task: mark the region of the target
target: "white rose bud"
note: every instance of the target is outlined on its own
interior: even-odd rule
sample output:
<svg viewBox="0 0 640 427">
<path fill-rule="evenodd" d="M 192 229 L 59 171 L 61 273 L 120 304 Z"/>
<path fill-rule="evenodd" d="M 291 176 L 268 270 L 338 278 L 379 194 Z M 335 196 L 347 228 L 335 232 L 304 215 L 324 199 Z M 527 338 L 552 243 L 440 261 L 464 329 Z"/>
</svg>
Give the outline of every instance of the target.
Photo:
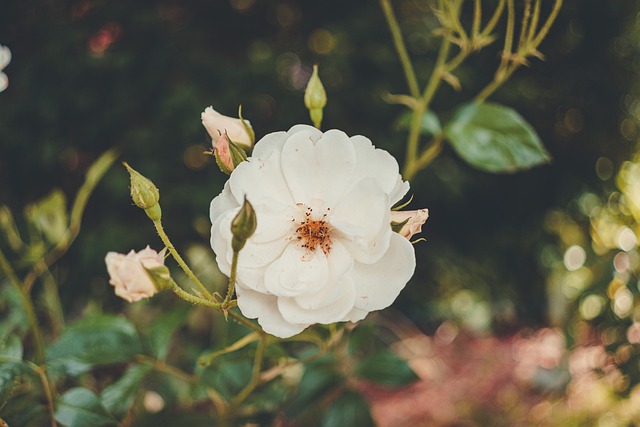
<svg viewBox="0 0 640 427">
<path fill-rule="evenodd" d="M 164 265 L 164 251 L 158 252 L 148 247 L 138 252 L 132 250 L 126 255 L 114 252 L 107 253 L 105 260 L 110 279 L 109 283 L 114 286 L 116 295 L 130 302 L 136 302 L 144 298 L 148 298 L 165 288 L 168 277 L 168 270 Z M 166 280 L 157 280 L 162 276 L 167 275 Z M 157 271 L 162 274 L 156 274 Z"/>
<path fill-rule="evenodd" d="M 409 239 L 415 234 L 420 233 L 422 226 L 427 220 L 429 215 L 427 209 L 419 209 L 421 210 L 405 211 L 391 211 L 391 224 L 393 229 L 402 236 Z"/>
<path fill-rule="evenodd" d="M 214 146 L 220 137 L 226 133 L 229 139 L 243 148 L 248 151 L 252 148 L 254 139 L 253 132 L 250 122 L 241 118 L 236 119 L 231 117 L 225 116 L 219 113 L 210 106 L 205 109 L 201 116 L 202 122 L 213 142 Z"/>
</svg>

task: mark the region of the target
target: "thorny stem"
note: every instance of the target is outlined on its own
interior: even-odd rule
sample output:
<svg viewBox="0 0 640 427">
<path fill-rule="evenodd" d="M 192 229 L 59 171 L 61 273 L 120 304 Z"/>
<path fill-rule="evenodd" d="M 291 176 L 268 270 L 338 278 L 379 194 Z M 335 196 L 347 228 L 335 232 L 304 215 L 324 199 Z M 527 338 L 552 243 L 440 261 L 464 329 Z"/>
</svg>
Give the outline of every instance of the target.
<svg viewBox="0 0 640 427">
<path fill-rule="evenodd" d="M 390 30 L 396 51 L 400 60 L 409 88 L 410 93 L 412 97 L 417 98 L 420 93 L 419 85 L 410 59 L 407 52 L 399 25 L 392 8 L 389 0 L 380 0 L 380 4 L 382 8 Z"/>
<path fill-rule="evenodd" d="M 211 300 L 212 296 L 207 289 L 196 276 L 177 251 L 171 242 L 169 238 L 165 232 L 162 225 L 161 220 L 153 221 L 154 225 L 159 236 L 171 254 L 178 264 L 193 283 L 197 285 L 200 291 L 207 299 Z"/>
<path fill-rule="evenodd" d="M 185 291 L 181 288 L 173 281 L 173 285 L 172 291 L 181 298 L 187 301 L 196 305 L 201 305 L 212 309 L 219 310 L 221 309 L 221 303 L 216 303 L 209 299 L 205 299 L 194 295 L 190 293 Z"/>
<path fill-rule="evenodd" d="M 239 256 L 239 251 L 234 251 L 232 261 L 231 269 L 228 286 L 227 293 L 223 302 L 221 306 L 224 309 L 228 308 L 230 302 L 233 295 L 235 291 L 235 285 L 237 278 L 237 268 Z"/>
</svg>

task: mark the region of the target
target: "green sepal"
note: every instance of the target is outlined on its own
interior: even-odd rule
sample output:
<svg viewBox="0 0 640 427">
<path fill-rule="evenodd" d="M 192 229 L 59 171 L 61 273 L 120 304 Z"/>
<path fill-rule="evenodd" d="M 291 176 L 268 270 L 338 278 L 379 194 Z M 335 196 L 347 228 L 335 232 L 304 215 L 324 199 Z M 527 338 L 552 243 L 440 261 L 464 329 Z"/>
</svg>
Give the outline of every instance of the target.
<svg viewBox="0 0 640 427">
<path fill-rule="evenodd" d="M 390 224 L 393 232 L 398 233 L 401 231 L 404 226 L 405 225 L 406 225 L 410 218 L 408 218 L 401 222 L 397 222 L 391 221 L 391 223 Z"/>
<path fill-rule="evenodd" d="M 167 266 L 162 265 L 155 267 L 149 268 L 143 267 L 151 279 L 158 292 L 174 288 L 175 283 L 171 277 L 169 270 Z"/>
<path fill-rule="evenodd" d="M 251 153 L 253 146 L 255 142 L 255 133 L 252 127 L 249 123 L 249 122 L 244 119 L 242 115 L 242 105 L 239 105 L 238 113 L 239 119 L 240 119 L 243 126 L 250 137 L 251 141 L 251 147 L 247 147 L 247 152 Z"/>
</svg>

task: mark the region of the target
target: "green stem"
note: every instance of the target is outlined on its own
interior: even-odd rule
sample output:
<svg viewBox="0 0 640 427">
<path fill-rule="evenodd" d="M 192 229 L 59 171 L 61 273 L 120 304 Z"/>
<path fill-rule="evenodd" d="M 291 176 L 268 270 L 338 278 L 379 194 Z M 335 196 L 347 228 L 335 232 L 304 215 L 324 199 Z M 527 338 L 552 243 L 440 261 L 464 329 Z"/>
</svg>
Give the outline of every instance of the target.
<svg viewBox="0 0 640 427">
<path fill-rule="evenodd" d="M 412 63 L 408 55 L 404 42 L 400 28 L 392 8 L 389 0 L 380 0 L 380 4 L 383 11 L 392 36 L 393 42 L 402 66 L 409 88 L 411 96 L 417 98 L 420 93 L 419 85 L 414 71 Z"/>
<path fill-rule="evenodd" d="M 52 427 L 58 427 L 55 419 L 55 411 L 54 406 L 53 393 L 48 377 L 47 372 L 44 366 L 39 366 L 34 364 L 31 365 L 33 370 L 36 371 L 40 378 L 47 403 L 47 408 Z"/>
<path fill-rule="evenodd" d="M 472 28 L 472 38 L 475 38 L 479 34 L 481 22 L 482 12 L 481 0 L 474 0 L 474 14 Z"/>
<path fill-rule="evenodd" d="M 80 231 L 82 217 L 90 196 L 104 175 L 119 155 L 118 149 L 110 149 L 101 155 L 92 165 L 87 172 L 85 180 L 83 184 L 78 191 L 74 200 L 71 210 L 69 225 L 60 241 L 41 259 L 35 264 L 25 278 L 22 285 L 28 294 L 36 280 L 68 250 Z"/>
<path fill-rule="evenodd" d="M 237 267 L 239 256 L 239 251 L 234 251 L 232 261 L 231 269 L 228 286 L 227 293 L 223 302 L 222 303 L 222 308 L 227 308 L 232 298 L 235 291 L 235 285 L 237 278 Z"/>
<path fill-rule="evenodd" d="M 212 299 L 212 296 L 206 288 L 195 275 L 177 251 L 171 242 L 169 238 L 165 232 L 162 225 L 161 220 L 156 220 L 158 221 L 153 221 L 154 225 L 159 236 L 171 254 L 178 264 L 193 283 L 197 285 L 201 293 L 207 297 L 208 299 Z"/>
<path fill-rule="evenodd" d="M 525 7 L 521 24 L 519 39 L 518 44 L 518 50 L 522 49 L 528 40 L 528 29 L 531 22 L 531 0 L 525 0 Z"/>
<path fill-rule="evenodd" d="M 557 16 L 562 6 L 563 0 L 555 0 L 554 6 L 550 15 L 538 34 L 533 40 L 533 47 L 536 48 L 542 41 L 546 36 Z"/>
<path fill-rule="evenodd" d="M 34 340 L 36 356 L 34 360 L 37 365 L 42 365 L 45 360 L 45 356 L 44 345 L 42 335 L 32 301 L 28 293 L 22 285 L 3 252 L 0 249 L 0 270 L 4 272 L 4 273 L 20 295 L 22 305 L 26 315 Z"/>
<path fill-rule="evenodd" d="M 254 360 L 251 381 L 231 400 L 230 406 L 236 407 L 243 402 L 260 383 L 260 379 L 264 355 L 264 351 L 266 347 L 267 340 L 265 336 L 263 336 L 258 343 Z"/>
<path fill-rule="evenodd" d="M 481 35 L 485 37 L 489 35 L 493 30 L 497 24 L 501 16 L 504 9 L 505 4 L 505 0 L 501 0 L 489 21 L 486 27 L 482 30 Z"/>
<path fill-rule="evenodd" d="M 418 155 L 418 146 L 420 134 L 420 124 L 423 115 L 427 109 L 442 79 L 442 75 L 445 71 L 446 63 L 451 43 L 449 39 L 449 34 L 444 34 L 436 62 L 428 83 L 419 101 L 413 111 L 412 120 L 408 138 L 407 146 L 406 157 L 403 173 L 404 178 L 410 181 L 418 170 L 415 165 Z"/>
<path fill-rule="evenodd" d="M 209 299 L 205 299 L 191 294 L 185 291 L 181 288 L 174 282 L 173 283 L 174 287 L 171 289 L 174 293 L 184 300 L 196 305 L 201 305 L 213 309 L 217 310 L 221 310 L 221 304 L 214 302 Z"/>
<path fill-rule="evenodd" d="M 227 311 L 228 316 L 235 320 L 238 324 L 239 323 L 252 330 L 260 333 L 264 333 L 264 331 L 257 325 L 251 322 L 247 319 L 241 315 L 229 310 L 230 311 Z"/>
<path fill-rule="evenodd" d="M 415 164 L 415 169 L 420 170 L 424 168 L 428 165 L 439 155 L 443 148 L 443 139 L 441 135 L 435 137 L 433 144 L 423 151 L 423 152 L 417 160 Z"/>
</svg>

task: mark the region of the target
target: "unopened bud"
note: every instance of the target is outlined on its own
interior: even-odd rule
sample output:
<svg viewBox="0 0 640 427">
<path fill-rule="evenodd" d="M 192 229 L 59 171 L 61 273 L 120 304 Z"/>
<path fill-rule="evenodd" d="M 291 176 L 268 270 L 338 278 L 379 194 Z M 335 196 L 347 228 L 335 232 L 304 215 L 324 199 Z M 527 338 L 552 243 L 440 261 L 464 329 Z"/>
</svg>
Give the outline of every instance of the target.
<svg viewBox="0 0 640 427">
<path fill-rule="evenodd" d="M 233 235 L 232 242 L 232 250 L 237 253 L 245 246 L 246 242 L 255 232 L 257 225 L 256 215 L 253 207 L 245 196 L 244 202 L 240 210 L 231 223 L 231 230 Z"/>
<path fill-rule="evenodd" d="M 247 156 L 244 149 L 230 139 L 227 133 L 223 133 L 218 139 L 213 148 L 213 154 L 217 164 L 221 171 L 229 175 L 238 165 L 247 159 Z"/>
<path fill-rule="evenodd" d="M 144 209 L 151 220 L 156 221 L 160 219 L 161 215 L 160 207 L 158 203 L 160 197 L 158 188 L 153 183 L 153 182 L 132 168 L 125 162 L 123 163 L 130 175 L 131 181 L 131 188 L 130 186 L 132 200 L 137 207 Z"/>
<path fill-rule="evenodd" d="M 313 72 L 308 82 L 305 90 L 304 99 L 305 106 L 306 106 L 310 113 L 311 120 L 316 128 L 320 128 L 323 116 L 323 108 L 326 106 L 327 100 L 326 92 L 322 83 L 318 75 L 318 65 L 313 65 Z"/>
<path fill-rule="evenodd" d="M 405 211 L 391 211 L 391 227 L 393 231 L 408 239 L 410 239 L 413 235 L 421 232 L 422 226 L 427 220 L 429 215 L 427 209 L 419 209 L 421 210 Z"/>
</svg>

